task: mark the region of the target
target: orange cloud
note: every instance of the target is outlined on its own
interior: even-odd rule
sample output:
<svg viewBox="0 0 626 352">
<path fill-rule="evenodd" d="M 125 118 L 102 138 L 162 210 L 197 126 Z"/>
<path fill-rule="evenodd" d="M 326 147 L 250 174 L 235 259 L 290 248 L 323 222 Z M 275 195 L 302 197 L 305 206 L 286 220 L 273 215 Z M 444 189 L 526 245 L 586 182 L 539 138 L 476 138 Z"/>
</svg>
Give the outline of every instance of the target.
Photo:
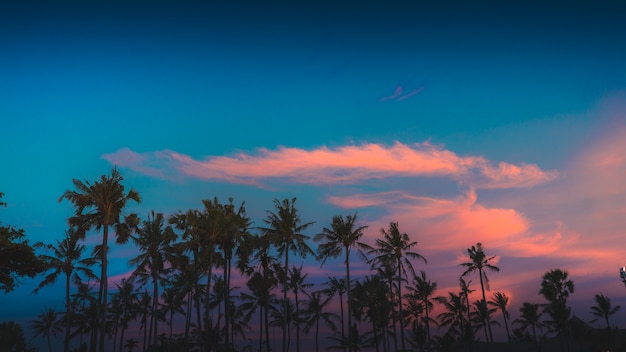
<svg viewBox="0 0 626 352">
<path fill-rule="evenodd" d="M 356 146 L 345 146 L 332 149 L 325 147 L 309 150 L 281 147 L 276 150 L 261 148 L 255 154 L 239 153 L 232 156 L 215 156 L 200 160 L 196 160 L 186 155 L 168 150 L 150 153 L 138 153 L 126 148 L 121 149 L 114 153 L 102 155 L 110 163 L 129 168 L 156 177 L 171 177 L 173 170 L 184 176 L 208 180 L 217 180 L 241 184 L 253 184 L 258 185 L 273 181 L 318 185 L 333 184 L 355 184 L 363 181 L 396 177 L 444 177 L 479 188 L 512 188 L 533 186 L 556 178 L 557 173 L 543 171 L 536 166 L 527 164 L 515 165 L 502 162 L 495 164 L 481 157 L 462 157 L 442 147 L 434 146 L 427 142 L 410 145 L 397 142 L 390 146 L 368 143 Z"/>
</svg>

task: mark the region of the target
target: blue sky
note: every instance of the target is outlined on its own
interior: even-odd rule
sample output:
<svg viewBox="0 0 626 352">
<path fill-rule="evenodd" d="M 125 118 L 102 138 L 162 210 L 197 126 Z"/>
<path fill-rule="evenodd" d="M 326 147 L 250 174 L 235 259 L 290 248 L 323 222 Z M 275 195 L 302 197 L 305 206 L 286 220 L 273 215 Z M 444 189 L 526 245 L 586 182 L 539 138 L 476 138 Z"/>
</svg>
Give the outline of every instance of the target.
<svg viewBox="0 0 626 352">
<path fill-rule="evenodd" d="M 491 281 L 509 292 L 524 286 L 523 292 L 535 294 L 542 273 L 558 265 L 570 270 L 581 291 L 575 297 L 584 313 L 599 289 L 626 304 L 616 273 L 621 259 L 611 248 L 625 227 L 624 168 L 626 104 L 626 48 L 621 42 L 626 29 L 621 17 L 623 4 L 610 1 L 547 5 L 531 2 L 502 5 L 447 2 L 333 4 L 318 1 L 295 5 L 238 3 L 229 5 L 89 3 L 13 3 L 0 5 L 0 83 L 1 159 L 0 188 L 9 207 L 0 210 L 0 222 L 25 228 L 30 240 L 50 242 L 62 236 L 71 206 L 57 201 L 74 179 L 94 180 L 117 164 L 128 186 L 139 190 L 144 202 L 132 209 L 145 217 L 151 209 L 165 213 L 199 207 L 201 198 L 244 200 L 255 223 L 260 224 L 273 199 L 296 197 L 304 219 L 316 222 L 312 234 L 327 224 L 333 215 L 359 211 L 374 240 L 381 225 L 398 219 L 430 258 L 425 270 L 444 287 L 452 287 L 460 270 L 454 267 L 466 248 L 481 240 L 499 256 L 503 274 L 494 274 Z M 26 281 L 21 289 L 1 299 L 19 302 L 0 314 L 0 320 L 23 319 L 38 313 L 40 305 L 59 305 L 55 288 L 31 297 L 32 282 Z M 366 154 L 364 161 L 381 157 L 365 147 L 378 146 L 385 156 L 404 155 L 384 166 L 366 162 L 361 168 L 329 166 L 329 160 L 349 161 L 347 148 Z M 413 171 L 398 168 L 425 156 L 463 170 L 420 172 L 429 165 L 417 163 Z M 284 174 L 257 174 L 274 162 L 297 163 L 290 153 L 300 154 L 311 166 L 285 168 Z M 120 249 L 110 276 L 128 272 L 124 259 L 132 248 Z M 514 248 L 525 240 L 550 250 L 533 255 Z M 592 258 L 581 263 L 562 253 L 587 248 Z M 236 171 L 223 178 L 197 171 L 204 165 L 224 173 L 226 165 Z M 343 171 L 351 180 L 315 179 L 313 175 L 335 176 Z M 441 217 L 461 225 L 449 229 L 437 222 Z M 248 158 L 258 163 L 257 171 L 245 169 Z M 511 167 L 519 168 L 517 177 L 505 172 Z M 183 156 L 187 162 L 173 161 L 172 155 Z M 144 171 L 149 167 L 163 177 Z M 326 149 L 325 159 L 316 156 Z"/>
</svg>

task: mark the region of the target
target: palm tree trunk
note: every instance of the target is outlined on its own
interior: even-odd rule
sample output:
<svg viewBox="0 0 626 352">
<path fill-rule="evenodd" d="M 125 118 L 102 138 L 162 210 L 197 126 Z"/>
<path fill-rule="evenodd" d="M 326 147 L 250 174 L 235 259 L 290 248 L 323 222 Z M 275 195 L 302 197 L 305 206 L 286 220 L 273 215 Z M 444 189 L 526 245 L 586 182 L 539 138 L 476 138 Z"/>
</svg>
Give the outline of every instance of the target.
<svg viewBox="0 0 626 352">
<path fill-rule="evenodd" d="M 266 343 L 266 352 L 270 352 L 270 344 L 269 331 L 269 327 L 268 308 L 267 306 L 264 310 L 265 327 Z"/>
<path fill-rule="evenodd" d="M 402 301 L 401 286 L 402 286 L 401 279 L 401 266 L 400 259 L 398 259 L 398 264 L 397 262 L 398 268 L 398 302 L 399 312 L 400 330 L 401 342 L 402 350 L 404 351 L 406 350 L 404 336 L 404 330 L 402 321 L 403 317 Z"/>
<path fill-rule="evenodd" d="M 511 343 L 511 339 L 508 325 L 508 321 L 503 311 L 503 317 L 505 324 L 505 326 L 507 334 L 508 342 Z"/>
<path fill-rule="evenodd" d="M 52 352 L 51 342 L 50 335 L 50 331 L 48 331 L 47 334 L 47 339 L 49 350 L 49 352 Z"/>
<path fill-rule="evenodd" d="M 101 306 L 100 325 L 99 348 L 99 352 L 104 352 L 104 342 L 106 331 L 107 302 L 108 300 L 108 278 L 107 273 L 108 261 L 107 257 L 108 251 L 108 228 L 109 226 L 108 221 L 105 221 L 103 225 L 103 234 L 101 266 L 101 277 L 100 284 L 102 288 L 100 292 L 102 293 L 101 300 Z"/>
<path fill-rule="evenodd" d="M 282 338 L 283 352 L 288 352 L 287 335 L 288 325 L 289 323 L 288 318 L 288 314 L 287 309 L 288 311 L 287 294 L 287 276 L 289 260 L 289 249 L 286 241 L 284 245 L 285 251 L 285 264 L 283 274 L 283 325 Z"/>
<path fill-rule="evenodd" d="M 158 314 L 157 316 L 158 306 L 159 293 L 158 286 L 158 272 L 154 272 L 152 273 L 153 279 L 153 289 L 152 320 L 154 321 L 153 344 L 156 344 L 158 327 Z"/>
<path fill-rule="evenodd" d="M 484 303 L 486 307 L 487 302 L 485 294 L 485 290 L 483 280 L 483 271 L 479 269 L 479 275 L 481 286 L 482 295 Z M 489 337 L 488 342 L 492 343 L 493 341 L 493 336 L 490 321 L 488 313 L 486 316 L 487 325 L 487 329 L 489 334 Z"/>
<path fill-rule="evenodd" d="M 319 352 L 319 319 L 320 318 L 316 319 L 316 333 L 315 348 L 316 352 Z"/>
<path fill-rule="evenodd" d="M 352 341 L 352 320 L 351 316 L 352 312 L 351 306 L 352 308 L 351 285 L 350 277 L 349 258 L 349 253 L 350 255 L 349 247 L 345 247 L 345 254 L 346 274 L 347 286 L 348 308 L 348 337 L 349 341 Z M 342 337 L 345 337 L 343 327 L 343 310 L 342 313 Z M 348 352 L 352 352 L 352 342 L 348 346 Z M 344 349 L 345 352 L 345 346 Z"/>
<path fill-rule="evenodd" d="M 230 254 L 226 261 L 226 265 L 224 269 L 224 281 L 226 286 L 226 290 L 224 299 L 225 313 L 225 347 L 228 352 L 229 349 L 229 340 L 230 332 L 229 334 L 230 322 L 231 319 L 230 314 L 230 302 L 229 304 L 230 298 L 230 273 L 231 259 Z"/>
<path fill-rule="evenodd" d="M 300 352 L 300 337 L 299 320 L 298 316 L 299 312 L 298 290 L 297 288 L 295 291 L 295 302 L 296 312 L 295 310 L 296 317 L 295 322 L 296 320 L 296 352 Z"/>
<path fill-rule="evenodd" d="M 212 276 L 213 256 L 213 252 L 214 252 L 213 248 L 209 248 L 209 253 L 208 268 L 207 286 L 205 294 L 205 321 L 206 337 L 206 341 L 208 345 L 208 350 L 211 351 L 211 338 L 209 329 L 211 317 L 210 316 L 210 306 L 209 304 L 210 300 L 211 284 Z"/>
<path fill-rule="evenodd" d="M 70 338 L 70 332 L 72 319 L 73 315 L 70 298 L 70 274 L 66 272 L 66 280 L 65 287 L 66 291 L 65 295 L 66 313 L 66 324 L 65 329 L 64 348 L 64 352 L 69 352 Z"/>
</svg>

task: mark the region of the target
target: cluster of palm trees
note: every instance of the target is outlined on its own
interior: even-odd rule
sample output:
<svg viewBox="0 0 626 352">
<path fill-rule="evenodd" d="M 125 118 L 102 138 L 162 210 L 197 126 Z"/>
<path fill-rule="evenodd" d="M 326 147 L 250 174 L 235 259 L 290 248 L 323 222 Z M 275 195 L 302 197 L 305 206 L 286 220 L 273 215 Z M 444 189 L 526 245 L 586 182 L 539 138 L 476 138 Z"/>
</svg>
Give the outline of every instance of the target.
<svg viewBox="0 0 626 352">
<path fill-rule="evenodd" d="M 541 314 L 549 313 L 551 328 L 567 331 L 567 297 L 574 287 L 564 271 L 546 273 L 540 291 L 550 305 L 523 303 L 512 335 L 509 330 L 508 296 L 498 291 L 488 300 L 485 292 L 489 287 L 486 271 L 499 271 L 480 243 L 468 249 L 469 259 L 459 280 L 459 291 L 437 296 L 437 283 L 428 278 L 425 271 L 415 272 L 415 260 L 426 263 L 426 259 L 414 250 L 417 245 L 394 221 L 380 231 L 380 237 L 372 245 L 360 242 L 367 227 L 358 225 L 357 214 L 333 217 L 330 225 L 312 238 L 303 232 L 314 223 L 303 221 L 295 205 L 296 199 L 273 200 L 274 209 L 267 212 L 263 226 L 254 228 L 243 204 L 237 205 L 232 201 L 202 200 L 202 208 L 176 212 L 168 217 L 152 211 L 143 222 L 136 214 L 125 214 L 128 202 L 141 200 L 136 190 L 125 191 L 120 173 L 115 169 L 93 183 L 74 180 L 74 190 L 67 190 L 59 200 L 68 199 L 75 207 L 75 213 L 69 220 L 70 229 L 56 245 L 37 245 L 47 250 L 42 256 L 49 270 L 36 291 L 56 281 L 60 275 L 65 279 L 65 308 L 60 312 L 47 308 L 33 324 L 35 334 L 46 337 L 51 351 L 50 338 L 63 334 L 64 350 L 111 351 L 132 351 L 141 347 L 143 351 L 203 351 L 274 350 L 291 351 L 312 350 L 312 345 L 302 346 L 303 334 L 309 336 L 317 352 L 320 348 L 320 333 L 325 334 L 328 348 L 352 352 L 367 349 L 379 351 L 423 350 L 435 345 L 470 344 L 479 339 L 478 334 L 482 329 L 485 341 L 494 342 L 491 326 L 500 324 L 493 318 L 496 311 L 501 310 L 508 340 L 538 339 L 545 324 Z M 108 235 L 111 228 L 118 243 L 132 241 L 140 253 L 128 262 L 134 271 L 109 293 L 107 269 Z M 322 284 L 314 284 L 302 266 L 292 265 L 298 259 L 313 255 L 323 266 L 328 259 L 343 256 L 346 277 L 330 277 Z M 355 279 L 351 278 L 350 265 L 352 253 L 371 266 L 371 274 Z M 470 282 L 464 279 L 472 273 L 478 274 L 483 299 L 470 303 Z M 102 244 L 95 247 L 90 256 L 85 256 L 85 245 L 80 242 L 93 230 L 102 235 Z M 433 325 L 443 331 L 442 336 L 432 336 Z M 433 317 L 434 304 L 439 303 L 441 313 Z M 97 263 L 101 264 L 99 277 L 91 268 Z M 339 312 L 329 306 L 339 298 Z M 598 302 L 598 315 L 608 311 Z M 311 240 L 319 244 L 315 250 L 310 247 Z M 240 283 L 246 287 L 233 286 L 234 281 Z"/>
</svg>

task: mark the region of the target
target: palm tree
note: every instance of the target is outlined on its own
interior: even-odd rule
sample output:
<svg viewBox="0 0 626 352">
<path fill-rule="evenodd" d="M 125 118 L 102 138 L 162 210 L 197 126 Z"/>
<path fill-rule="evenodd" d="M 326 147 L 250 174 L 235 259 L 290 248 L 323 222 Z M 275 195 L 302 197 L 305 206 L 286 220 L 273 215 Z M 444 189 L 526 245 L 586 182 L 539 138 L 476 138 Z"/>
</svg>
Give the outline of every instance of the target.
<svg viewBox="0 0 626 352">
<path fill-rule="evenodd" d="M 545 273 L 542 278 L 541 287 L 539 293 L 549 302 L 545 310 L 551 318 L 550 324 L 553 330 L 557 331 L 561 338 L 562 349 L 565 349 L 566 341 L 562 333 L 569 334 L 569 321 L 571 312 L 567 305 L 567 299 L 570 294 L 574 292 L 574 282 L 568 278 L 568 272 L 560 269 L 554 269 Z"/>
<path fill-rule="evenodd" d="M 533 339 L 536 344 L 538 342 L 537 335 L 537 329 L 542 330 L 543 324 L 541 321 L 542 314 L 539 310 L 540 305 L 535 303 L 524 302 L 520 308 L 520 317 L 512 323 L 520 325 L 522 330 L 532 329 Z"/>
<path fill-rule="evenodd" d="M 136 318 L 137 312 L 137 307 L 139 304 L 138 294 L 135 292 L 132 280 L 128 279 L 122 279 L 121 285 L 116 284 L 118 291 L 113 296 L 111 300 L 112 304 L 118 308 L 119 312 L 119 320 L 115 327 L 119 327 L 121 332 L 119 342 L 120 350 L 124 342 L 125 332 L 128 327 L 128 323 L 132 320 Z"/>
<path fill-rule="evenodd" d="M 448 297 L 443 296 L 439 296 L 434 299 L 444 306 L 444 311 L 437 316 L 440 321 L 440 326 L 448 327 L 447 335 L 452 336 L 457 335 L 462 338 L 464 337 L 465 319 L 465 313 L 467 308 L 461 296 L 449 291 Z"/>
<path fill-rule="evenodd" d="M 338 279 L 335 277 L 330 277 L 329 275 L 327 283 L 328 287 L 323 292 L 331 298 L 336 294 L 339 296 L 340 310 L 340 315 L 341 333 L 343 337 L 345 337 L 344 322 L 343 294 L 347 292 L 347 283 L 345 278 Z M 350 319 L 351 322 L 351 316 Z"/>
<path fill-rule="evenodd" d="M 102 241 L 100 257 L 101 265 L 99 300 L 100 309 L 99 320 L 100 327 L 99 348 L 100 352 L 104 352 L 104 340 L 106 332 L 108 289 L 108 278 L 107 274 L 108 262 L 107 256 L 108 252 L 108 241 L 109 227 L 114 226 L 117 242 L 122 243 L 126 242 L 133 226 L 137 221 L 134 213 L 123 218 L 123 213 L 130 201 L 141 202 L 140 194 L 133 189 L 126 192 L 122 182 L 124 177 L 113 167 L 110 176 L 102 175 L 99 180 L 92 184 L 88 181 L 73 180 L 75 190 L 66 190 L 59 200 L 67 199 L 72 203 L 75 209 L 75 215 L 69 219 L 70 225 L 77 226 L 81 229 L 81 233 L 90 229 L 102 230 Z"/>
<path fill-rule="evenodd" d="M 131 338 L 127 340 L 124 345 L 124 348 L 128 349 L 128 352 L 133 352 L 134 349 L 138 347 L 139 342 L 133 338 Z"/>
<path fill-rule="evenodd" d="M 173 340 L 173 320 L 174 314 L 179 313 L 184 314 L 184 310 L 181 308 L 184 303 L 184 296 L 178 291 L 176 287 L 169 287 L 164 290 L 161 296 L 162 300 L 162 305 L 160 310 L 162 311 L 163 315 L 167 316 L 167 323 L 169 327 L 169 341 L 170 351 L 172 346 Z"/>
<path fill-rule="evenodd" d="M 74 282 L 77 287 L 77 292 L 71 295 L 72 297 L 72 305 L 74 313 L 73 325 L 76 327 L 76 331 L 72 335 L 79 334 L 80 338 L 79 344 L 83 346 L 83 338 L 85 334 L 89 334 L 89 341 L 90 351 L 95 351 L 97 342 L 96 337 L 98 333 L 98 303 L 97 299 L 94 295 L 93 288 L 90 282 L 82 282 L 78 276 L 74 276 Z"/>
<path fill-rule="evenodd" d="M 507 334 L 508 341 L 510 344 L 511 340 L 508 324 L 509 314 L 507 310 L 509 303 L 509 297 L 505 294 L 501 292 L 496 292 L 488 303 L 490 305 L 494 306 L 502 312 L 504 322 Z"/>
<path fill-rule="evenodd" d="M 347 292 L 348 306 L 348 326 L 352 326 L 351 313 L 351 302 L 352 298 L 351 293 L 350 266 L 350 252 L 352 248 L 358 248 L 360 253 L 364 257 L 362 250 L 371 250 L 371 247 L 358 241 L 362 237 L 367 226 L 356 226 L 357 212 L 353 215 L 349 215 L 344 219 L 341 215 L 333 217 L 330 228 L 323 227 L 322 233 L 318 234 L 314 237 L 315 241 L 325 241 L 318 248 L 318 254 L 321 259 L 322 266 L 329 257 L 335 258 L 344 252 L 346 271 Z M 342 334 L 344 333 L 343 320 L 343 309 L 342 312 Z M 351 329 L 347 331 L 350 333 Z"/>
<path fill-rule="evenodd" d="M 433 308 L 433 304 L 431 298 L 435 291 L 437 287 L 437 283 L 427 280 L 425 271 L 422 270 L 420 276 L 414 275 L 414 287 L 408 287 L 412 292 L 410 295 L 420 302 L 423 310 L 425 314 L 425 318 L 427 339 L 430 343 L 430 324 L 431 318 L 429 317 L 429 313 Z"/>
<path fill-rule="evenodd" d="M 486 341 L 490 342 L 490 337 L 487 333 L 492 325 L 498 326 L 500 324 L 496 321 L 492 321 L 491 317 L 496 310 L 497 309 L 493 308 L 489 309 L 487 304 L 488 303 L 482 300 L 476 300 L 473 305 L 474 307 L 473 316 L 471 320 L 476 331 L 482 326 L 485 334 Z"/>
<path fill-rule="evenodd" d="M 48 271 L 51 271 L 32 293 L 38 293 L 40 289 L 55 282 L 60 274 L 65 274 L 65 306 L 66 310 L 65 319 L 65 328 L 64 351 L 69 352 L 70 338 L 70 331 L 72 323 L 73 314 L 70 296 L 71 280 L 72 274 L 77 273 L 81 273 L 88 278 L 97 279 L 97 278 L 89 267 L 95 263 L 95 258 L 80 258 L 86 246 L 78 243 L 79 236 L 76 233 L 74 228 L 65 231 L 65 237 L 60 241 L 57 240 L 56 246 L 50 245 L 45 245 L 41 242 L 34 245 L 37 247 L 43 247 L 52 251 L 53 255 L 39 255 Z"/>
<path fill-rule="evenodd" d="M 306 289 L 314 285 L 306 282 L 305 284 L 305 280 L 308 274 L 302 274 L 302 265 L 299 268 L 293 265 L 289 273 L 289 287 L 294 294 L 295 306 L 295 315 L 296 337 L 296 351 L 299 352 L 300 350 L 300 327 L 301 315 L 299 305 L 299 298 L 298 294 L 301 292 L 308 296 Z"/>
<path fill-rule="evenodd" d="M 304 331 L 308 334 L 312 327 L 315 326 L 315 351 L 319 352 L 319 329 L 320 321 L 324 323 L 328 327 L 333 330 L 337 329 L 332 319 L 337 319 L 338 315 L 335 313 L 323 311 L 330 300 L 330 297 L 323 298 L 321 292 L 317 291 L 310 294 L 304 312 L 305 322 Z"/>
<path fill-rule="evenodd" d="M 614 307 L 611 305 L 611 301 L 609 297 L 605 296 L 602 293 L 594 295 L 594 300 L 597 304 L 591 307 L 591 314 L 597 317 L 589 322 L 594 323 L 600 319 L 602 319 L 605 321 L 607 329 L 610 336 L 610 329 L 609 318 L 615 314 L 622 308 L 618 305 Z"/>
<path fill-rule="evenodd" d="M 263 229 L 269 237 L 271 241 L 278 249 L 279 255 L 284 255 L 283 273 L 287 273 L 289 266 L 289 252 L 292 251 L 304 257 L 308 254 L 314 254 L 310 247 L 305 242 L 311 238 L 301 233 L 314 223 L 313 222 L 303 223 L 295 207 L 296 198 L 284 199 L 281 203 L 278 199 L 274 199 L 275 212 L 267 211 L 267 217 L 263 220 L 269 227 Z M 287 335 L 289 323 L 289 314 L 283 314 L 283 352 L 288 351 L 287 344 Z M 287 313 L 288 309 L 287 291 L 288 291 L 287 275 L 282 276 L 283 296 L 283 311 Z"/>
<path fill-rule="evenodd" d="M 220 205 L 223 213 L 223 218 L 224 222 L 222 231 L 218 234 L 217 243 L 223 255 L 223 278 L 225 285 L 225 291 L 230 293 L 231 283 L 231 274 L 233 253 L 239 257 L 239 262 L 247 261 L 247 247 L 243 242 L 249 237 L 248 228 L 250 225 L 250 219 L 246 214 L 245 203 L 243 203 L 236 209 L 233 203 L 233 198 L 229 198 L 229 203 L 224 205 Z M 231 318 L 230 299 L 230 295 L 226 294 L 224 298 L 225 316 L 225 347 L 229 350 L 229 330 L 231 323 Z M 239 268 L 244 269 L 246 265 L 242 264 Z M 218 205 L 217 197 L 214 202 Z"/>
<path fill-rule="evenodd" d="M 38 319 L 32 321 L 31 327 L 33 330 L 34 336 L 41 336 L 46 338 L 48 343 L 49 351 L 52 352 L 51 336 L 56 337 L 56 332 L 62 332 L 63 330 L 59 323 L 57 319 L 57 313 L 54 308 L 50 308 L 47 310 L 42 311 L 42 313 L 38 315 Z"/>
<path fill-rule="evenodd" d="M 388 327 L 389 321 L 393 311 L 391 296 L 392 296 L 391 288 L 386 283 L 384 278 L 378 275 L 366 277 L 361 281 L 356 281 L 353 290 L 353 309 L 352 313 L 358 321 L 369 320 L 372 325 L 373 343 L 378 352 L 380 343 L 385 351 L 389 350 Z M 340 341 L 347 342 L 342 345 L 344 346 L 352 345 L 353 351 L 358 345 L 360 337 L 353 334 L 352 339 L 342 336 Z M 356 325 L 354 322 L 352 329 L 355 330 Z"/>
<path fill-rule="evenodd" d="M 470 262 L 463 263 L 460 265 L 467 268 L 461 276 L 462 278 L 471 273 L 478 272 L 481 285 L 482 296 L 484 302 L 487 302 L 485 292 L 485 288 L 489 291 L 489 281 L 484 269 L 488 269 L 495 272 L 499 272 L 499 267 L 493 265 L 489 262 L 495 258 L 495 256 L 487 257 L 481 243 L 477 243 L 477 245 L 467 249 L 470 260 Z M 493 335 L 491 330 L 491 326 L 488 321 L 487 324 L 489 335 L 489 342 L 493 342 Z"/>
<path fill-rule="evenodd" d="M 139 248 L 141 252 L 138 256 L 129 260 L 128 265 L 136 268 L 131 276 L 131 280 L 138 279 L 138 282 L 143 285 L 150 280 L 152 284 L 152 292 L 151 313 L 149 339 L 149 343 L 156 343 L 158 320 L 156 314 L 158 310 L 159 288 L 159 284 L 163 283 L 168 279 L 165 275 L 167 272 L 166 266 L 167 258 L 170 247 L 170 243 L 176 239 L 176 235 L 170 227 L 164 225 L 164 217 L 162 213 L 156 213 L 152 211 L 147 220 L 143 221 L 141 225 L 137 228 L 137 234 L 132 236 L 133 241 Z"/>
<path fill-rule="evenodd" d="M 464 330 L 464 333 L 462 337 L 465 337 L 465 341 L 471 344 L 474 340 L 474 332 L 471 326 L 470 322 L 471 318 L 471 314 L 470 310 L 471 306 L 469 299 L 470 294 L 475 291 L 469 288 L 471 281 L 466 281 L 463 277 L 459 277 L 459 282 L 460 290 L 459 294 L 461 297 L 466 308 L 466 320 L 468 323 Z"/>
<path fill-rule="evenodd" d="M 417 245 L 417 242 L 411 242 L 409 236 L 405 233 L 401 233 L 396 222 L 390 222 L 389 227 L 386 231 L 383 227 L 380 231 L 384 238 L 376 240 L 376 248 L 369 251 L 378 255 L 374 260 L 381 263 L 385 262 L 394 264 L 397 271 L 396 279 L 397 281 L 397 292 L 399 316 L 403 317 L 401 282 L 403 276 L 407 277 L 407 268 L 413 276 L 415 273 L 412 265 L 410 259 L 420 259 L 427 263 L 426 259 L 419 254 L 410 250 Z M 404 330 L 401 324 L 400 330 L 402 350 L 406 350 L 404 338 Z"/>
</svg>

